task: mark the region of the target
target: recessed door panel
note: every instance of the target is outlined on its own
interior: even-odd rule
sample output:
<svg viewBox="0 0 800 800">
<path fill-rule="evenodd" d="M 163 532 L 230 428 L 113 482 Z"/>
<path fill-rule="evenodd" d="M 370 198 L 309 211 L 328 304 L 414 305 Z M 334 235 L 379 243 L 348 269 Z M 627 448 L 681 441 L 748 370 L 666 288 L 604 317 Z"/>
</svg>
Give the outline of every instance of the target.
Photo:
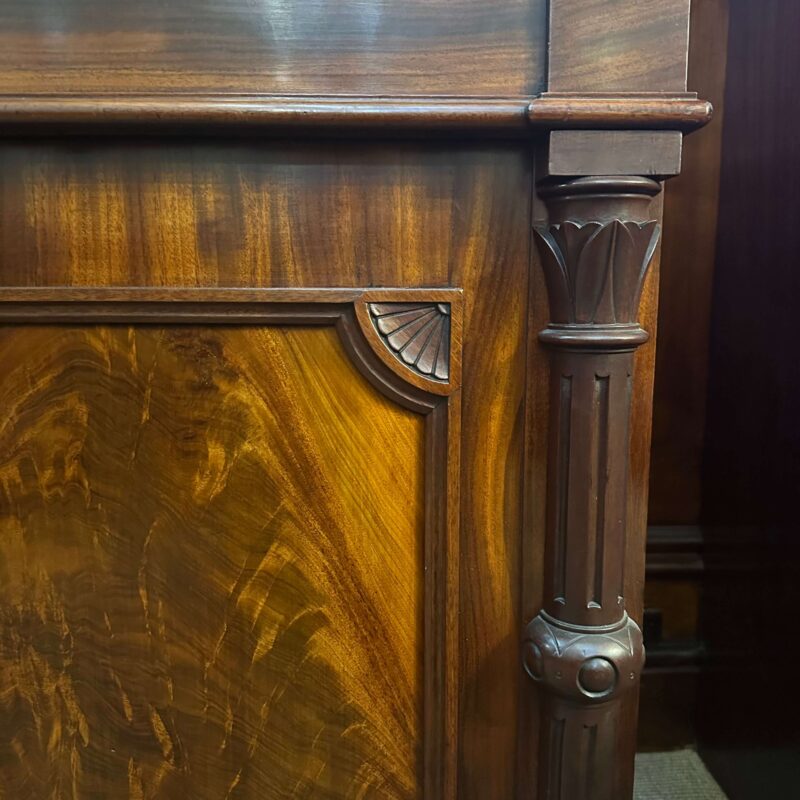
<svg viewBox="0 0 800 800">
<path fill-rule="evenodd" d="M 175 325 L 125 324 L 6 325 L 0 328 L 0 408 L 0 616 L 0 788 L 8 797 L 254 798 L 277 797 L 419 797 L 424 793 L 426 750 L 435 745 L 437 713 L 426 713 L 425 697 L 438 682 L 436 660 L 426 649 L 426 612 L 436 600 L 425 570 L 431 549 L 431 419 L 386 397 L 363 377 L 332 325 Z"/>
</svg>

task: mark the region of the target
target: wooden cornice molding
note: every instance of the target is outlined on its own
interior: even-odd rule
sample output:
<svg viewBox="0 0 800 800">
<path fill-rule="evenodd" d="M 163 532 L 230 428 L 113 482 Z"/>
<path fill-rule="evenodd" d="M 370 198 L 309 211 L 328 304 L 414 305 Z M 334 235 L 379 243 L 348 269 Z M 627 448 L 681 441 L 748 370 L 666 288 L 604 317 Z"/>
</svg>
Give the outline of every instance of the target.
<svg viewBox="0 0 800 800">
<path fill-rule="evenodd" d="M 532 101 L 527 112 L 532 126 L 553 129 L 631 129 L 692 131 L 707 124 L 712 119 L 713 109 L 709 102 L 698 99 L 696 94 L 670 96 L 661 94 L 645 95 L 588 95 L 565 93 L 545 93 Z"/>
<path fill-rule="evenodd" d="M 0 135 L 10 136 L 21 130 L 47 132 L 57 127 L 59 133 L 125 134 L 132 131 L 162 134 L 187 132 L 210 135 L 223 131 L 240 134 L 275 131 L 347 136 L 391 134 L 431 134 L 488 135 L 524 138 L 542 130 L 576 129 L 636 129 L 688 131 L 707 123 L 711 116 L 711 105 L 693 95 L 625 95 L 605 96 L 546 93 L 538 97 L 397 96 L 185 94 L 178 93 L 114 95 L 88 94 L 0 95 Z"/>
<path fill-rule="evenodd" d="M 528 114 L 529 98 L 414 96 L 381 97 L 334 95 L 199 95 L 193 94 L 113 95 L 71 95 L 0 96 L 0 129 L 7 135 L 15 129 L 46 129 L 57 124 L 60 132 L 89 130 L 111 134 L 133 130 L 157 133 L 184 132 L 218 134 L 222 131 L 240 134 L 272 131 L 306 133 L 323 132 L 328 135 L 349 136 L 409 133 L 442 133 L 522 135 L 529 129 Z"/>
</svg>

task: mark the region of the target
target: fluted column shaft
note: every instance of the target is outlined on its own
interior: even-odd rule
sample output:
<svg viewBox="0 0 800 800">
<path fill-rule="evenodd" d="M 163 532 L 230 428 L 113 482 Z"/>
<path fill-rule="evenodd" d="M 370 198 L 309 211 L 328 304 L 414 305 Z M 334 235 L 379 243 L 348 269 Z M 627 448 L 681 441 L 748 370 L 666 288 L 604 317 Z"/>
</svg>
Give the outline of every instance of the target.
<svg viewBox="0 0 800 800">
<path fill-rule="evenodd" d="M 539 188 L 551 218 L 536 233 L 547 281 L 551 321 L 539 337 L 551 350 L 551 379 L 544 607 L 526 628 L 523 656 L 526 671 L 546 694 L 541 736 L 540 800 L 621 800 L 614 782 L 619 701 L 623 693 L 637 686 L 644 657 L 640 629 L 625 613 L 624 580 L 630 418 L 634 349 L 648 338 L 636 321 L 642 287 L 660 232 L 650 213 L 650 202 L 661 186 L 651 179 L 632 177 L 577 178 Z"/>
</svg>

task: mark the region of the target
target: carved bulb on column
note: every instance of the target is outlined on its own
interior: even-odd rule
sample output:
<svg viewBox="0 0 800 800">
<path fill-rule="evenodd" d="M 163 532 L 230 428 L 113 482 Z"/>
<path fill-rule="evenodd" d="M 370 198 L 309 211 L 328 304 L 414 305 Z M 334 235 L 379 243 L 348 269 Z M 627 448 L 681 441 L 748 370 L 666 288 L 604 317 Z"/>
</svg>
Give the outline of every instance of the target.
<svg viewBox="0 0 800 800">
<path fill-rule="evenodd" d="M 542 723 L 539 797 L 543 800 L 619 800 L 615 779 L 616 722 L 621 694 L 637 686 L 644 658 L 641 630 L 626 614 L 623 593 L 633 352 L 648 336 L 636 321 L 643 283 L 658 240 L 659 227 L 648 211 L 660 184 L 641 177 L 591 177 L 555 183 L 538 188 L 549 212 L 549 222 L 535 230 L 546 276 L 551 322 L 539 337 L 551 350 L 550 452 L 548 462 L 544 608 L 526 627 L 523 654 L 524 669 L 546 691 L 547 701 Z"/>
</svg>

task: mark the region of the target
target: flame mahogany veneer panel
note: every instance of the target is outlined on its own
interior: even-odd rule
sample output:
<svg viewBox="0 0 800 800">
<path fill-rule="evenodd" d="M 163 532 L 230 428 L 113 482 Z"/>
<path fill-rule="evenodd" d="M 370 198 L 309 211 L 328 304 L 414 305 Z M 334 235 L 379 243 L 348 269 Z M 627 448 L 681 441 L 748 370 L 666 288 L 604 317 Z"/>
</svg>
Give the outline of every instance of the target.
<svg viewBox="0 0 800 800">
<path fill-rule="evenodd" d="M 315 797 L 417 797 L 421 771 L 424 478 L 424 419 L 379 395 L 353 368 L 332 328 L 133 326 L 0 328 L 0 401 L 7 415 L 0 436 L 0 607 L 4 624 L 0 650 L 0 787 L 8 797 L 284 797 L 313 790 Z"/>
<path fill-rule="evenodd" d="M 4 141 L 0 149 L 0 281 L 3 285 L 146 286 L 455 286 L 466 287 L 502 274 L 513 283 L 527 256 L 530 158 L 524 146 L 471 146 L 460 144 L 359 143 L 331 142 L 311 146 L 279 141 L 266 145 L 249 142 L 145 141 Z"/>
</svg>

